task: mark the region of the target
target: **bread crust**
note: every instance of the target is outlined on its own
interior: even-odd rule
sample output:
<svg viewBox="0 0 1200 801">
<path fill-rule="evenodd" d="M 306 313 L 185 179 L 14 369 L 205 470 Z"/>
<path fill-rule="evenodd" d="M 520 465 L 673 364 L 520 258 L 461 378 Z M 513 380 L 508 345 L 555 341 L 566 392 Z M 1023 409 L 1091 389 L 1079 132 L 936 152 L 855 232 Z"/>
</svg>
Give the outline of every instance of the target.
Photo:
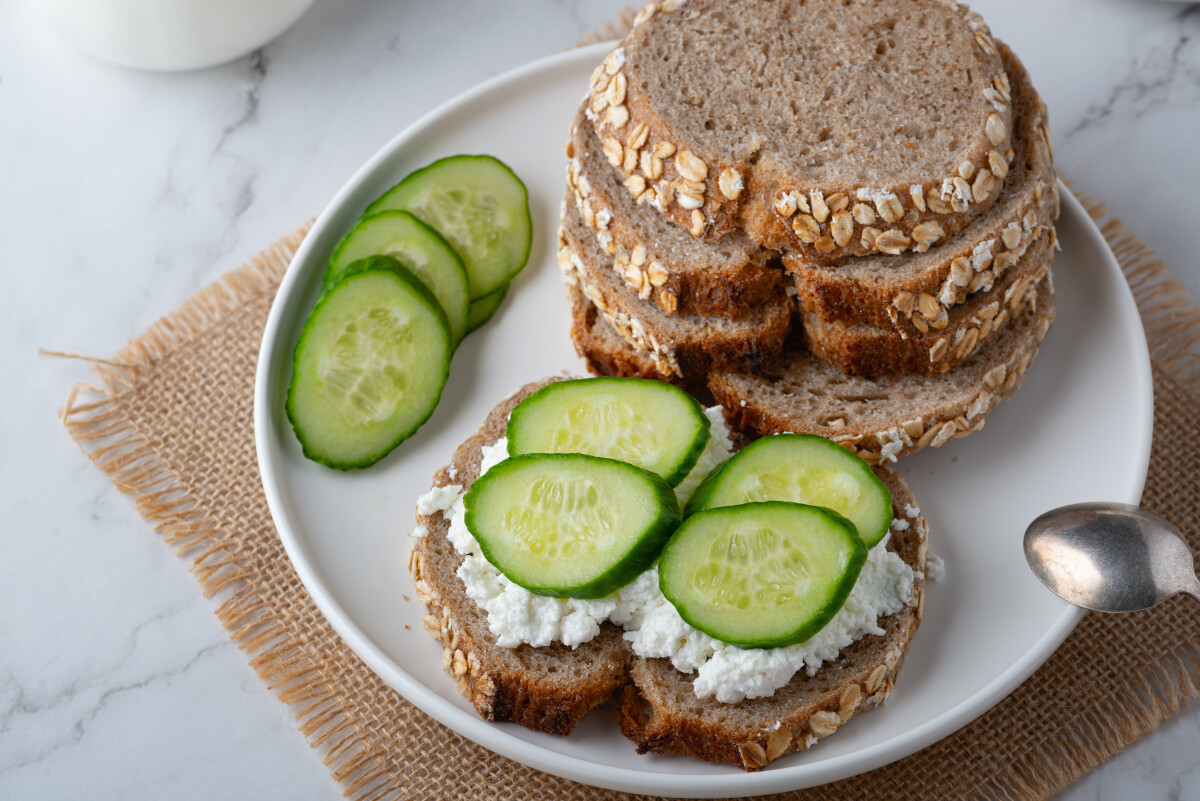
<svg viewBox="0 0 1200 801">
<path fill-rule="evenodd" d="M 679 25 L 698 13 L 693 4 L 667 3 L 647 6 L 639 16 L 640 20 L 592 75 L 589 91 L 589 116 L 611 164 L 628 175 L 642 174 L 657 197 L 650 203 L 667 218 L 707 241 L 716 241 L 738 226 L 767 249 L 794 251 L 816 261 L 881 252 L 900 253 L 953 235 L 990 206 L 1004 182 L 992 171 L 993 153 L 1003 154 L 1011 147 L 1012 111 L 1009 84 L 994 40 L 981 16 L 957 5 L 963 32 L 975 37 L 974 68 L 992 77 L 988 105 L 983 105 L 978 129 L 953 160 L 962 170 L 950 175 L 933 175 L 914 183 L 879 186 L 808 180 L 756 151 L 749 159 L 715 151 L 704 142 L 685 140 L 641 88 L 647 80 L 634 68 L 648 42 L 660 37 L 662 26 Z M 660 153 L 661 171 L 641 169 L 641 152 Z M 865 203 L 871 210 L 855 217 L 852 208 Z"/>
<path fill-rule="evenodd" d="M 1026 307 L 1036 304 L 1041 283 L 1046 277 L 1054 256 L 1052 232 L 1047 232 L 1014 267 L 1008 269 L 991 289 L 975 294 L 965 303 L 943 311 L 926 331 L 897 331 L 893 328 L 826 320 L 807 312 L 801 314 L 806 344 L 814 356 L 838 366 L 848 375 L 880 376 L 892 373 L 934 376 L 944 373 L 973 356 L 988 341 L 1001 333 L 1011 318 L 1019 316 Z"/>
<path fill-rule="evenodd" d="M 557 642 L 537 650 L 526 644 L 514 649 L 501 648 L 487 627 L 486 614 L 469 596 L 455 573 L 463 560 L 446 537 L 449 526 L 447 517 L 441 513 L 415 516 L 428 533 L 414 539 L 408 565 L 417 593 L 426 608 L 424 627 L 443 647 L 443 668 L 454 678 L 461 694 L 468 699 L 483 718 L 491 721 L 517 723 L 528 728 L 563 735 L 569 734 L 586 713 L 611 698 L 628 680 L 629 652 L 617 627 L 604 623 L 598 636 L 574 650 Z M 467 488 L 479 475 L 481 445 L 493 443 L 503 435 L 511 409 L 533 391 L 561 378 L 550 378 L 527 385 L 495 407 L 478 430 L 457 449 L 450 464 L 436 472 L 433 487 L 457 484 Z M 576 668 L 578 675 L 549 671 L 540 665 L 548 658 Z"/>
<path fill-rule="evenodd" d="M 997 282 L 1004 272 L 1020 261 L 1028 250 L 1052 230 L 1060 210 L 1060 197 L 1053 163 L 1046 109 L 1018 58 L 1002 43 L 996 42 L 1012 82 L 1012 97 L 1016 113 L 1011 172 L 994 208 L 968 228 L 944 240 L 923 257 L 874 256 L 822 264 L 795 254 L 784 254 L 784 266 L 797 287 L 799 301 L 807 313 L 827 321 L 863 323 L 894 330 L 902 337 L 926 333 L 941 315 Z M 909 266 L 920 261 L 929 262 L 916 272 Z"/>
<path fill-rule="evenodd" d="M 821 668 L 815 676 L 796 679 L 770 697 L 744 700 L 735 704 L 695 704 L 691 679 L 675 670 L 668 659 L 643 659 L 635 661 L 631 673 L 633 682 L 623 690 L 617 714 L 623 733 L 637 744 L 639 752 L 677 753 L 713 762 L 726 762 L 750 771 L 759 770 L 782 755 L 810 747 L 845 724 L 854 715 L 882 703 L 891 692 L 923 613 L 928 527 L 922 516 L 907 518 L 904 507 L 917 504 L 906 484 L 891 469 L 876 467 L 876 472 L 892 493 L 894 518 L 910 522 L 905 532 L 892 531 L 888 549 L 896 553 L 917 573 L 910 605 L 883 621 L 884 635 L 860 639 L 842 651 L 837 661 Z"/>
<path fill-rule="evenodd" d="M 655 306 L 641 302 L 636 291 L 606 268 L 598 245 L 573 204 L 565 208 L 560 237 L 559 263 L 565 283 L 576 282 L 605 318 L 634 349 L 645 353 L 654 361 L 659 375 L 680 378 L 705 375 L 714 365 L 756 366 L 779 353 L 792 326 L 795 304 L 779 289 L 769 302 L 757 305 L 736 321 L 691 315 L 670 317 Z"/>
<path fill-rule="evenodd" d="M 699 265 L 671 258 L 646 228 L 644 217 L 656 213 L 630 193 L 646 181 L 628 176 L 625 187 L 615 186 L 608 164 L 600 163 L 601 172 L 589 168 L 600 146 L 582 109 L 573 117 L 568 152 L 568 203 L 573 201 L 584 222 L 593 231 L 601 248 L 612 258 L 612 271 L 626 281 L 636 280 L 641 301 L 657 305 L 667 315 L 713 315 L 736 321 L 779 295 L 784 278 L 777 254 L 748 242 L 743 232 L 733 231 L 726 236 L 739 241 L 729 249 L 744 252 L 744 257 L 727 260 L 718 265 Z M 680 238 L 691 239 L 687 233 L 678 231 Z"/>
<path fill-rule="evenodd" d="M 1053 323 L 1056 312 L 1052 273 L 1038 285 L 1037 301 L 1008 325 L 1009 330 L 985 345 L 975 356 L 937 379 L 906 376 L 886 376 L 878 379 L 844 378 L 836 367 L 813 370 L 814 357 L 795 350 L 779 362 L 756 375 L 717 371 L 710 373 L 707 386 L 725 410 L 730 425 L 761 436 L 785 432 L 810 433 L 831 438 L 872 464 L 886 463 L 925 447 L 937 447 L 982 428 L 990 411 L 1016 393 L 1036 355 L 1040 343 Z M 816 417 L 798 414 L 779 401 L 772 388 L 807 370 L 813 372 L 817 390 L 830 393 L 838 399 L 836 413 Z M 948 399 L 936 390 L 960 371 L 972 377 Z M 854 412 L 854 406 L 877 412 L 888 409 L 895 396 L 904 396 L 905 407 L 883 413 Z M 841 399 L 841 392 L 853 393 L 854 399 Z"/>
<path fill-rule="evenodd" d="M 512 650 L 498 646 L 486 626 L 486 615 L 467 595 L 455 572 L 463 560 L 447 540 L 448 518 L 441 512 L 415 516 L 428 533 L 414 538 L 409 564 L 418 595 L 426 607 L 425 628 L 443 646 L 443 666 L 480 715 L 489 721 L 506 721 L 553 734 L 568 735 L 585 713 L 608 700 L 616 700 L 621 730 L 638 744 L 639 751 L 669 751 L 712 761 L 724 761 L 756 771 L 780 755 L 807 747 L 805 731 L 829 734 L 853 714 L 873 706 L 889 694 L 923 610 L 923 576 L 917 578 L 912 603 L 897 614 L 881 619 L 884 637 L 865 637 L 812 677 L 801 673 L 771 698 L 726 705 L 692 698 L 687 706 L 705 706 L 715 715 L 728 706 L 757 705 L 766 710 L 761 727 L 716 727 L 708 717 L 671 710 L 662 689 L 666 669 L 675 673 L 673 679 L 690 692 L 692 678 L 674 670 L 667 661 L 636 658 L 616 627 L 606 623 L 597 638 L 573 650 L 558 643 L 537 650 L 525 644 Z M 510 411 L 525 397 L 561 376 L 528 384 L 498 405 L 475 433 L 456 450 L 452 463 L 435 473 L 434 487 L 456 483 L 466 488 L 479 476 L 480 448 L 502 437 Z M 923 569 L 927 544 L 927 525 L 919 516 L 911 519 L 908 532 L 893 532 L 890 546 L 917 570 Z M 904 517 L 904 503 L 916 503 L 898 475 L 880 468 L 879 474 L 893 492 L 894 512 Z M 664 714 L 677 717 L 678 731 L 674 735 L 657 723 L 647 729 L 644 705 L 657 703 L 658 722 Z M 784 721 L 790 740 L 783 744 L 779 727 L 771 728 L 776 719 Z M 779 706 L 785 694 L 795 702 L 784 709 Z M 839 711 L 836 723 L 821 712 Z"/>
</svg>

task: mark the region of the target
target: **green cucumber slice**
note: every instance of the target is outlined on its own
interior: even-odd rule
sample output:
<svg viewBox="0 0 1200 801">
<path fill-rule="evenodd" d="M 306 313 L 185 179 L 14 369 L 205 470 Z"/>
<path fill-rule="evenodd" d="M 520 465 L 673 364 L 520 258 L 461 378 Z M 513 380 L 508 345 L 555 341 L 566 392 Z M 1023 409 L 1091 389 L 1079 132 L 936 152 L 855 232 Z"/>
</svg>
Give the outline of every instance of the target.
<svg viewBox="0 0 1200 801">
<path fill-rule="evenodd" d="M 324 276 L 324 285 L 329 286 L 342 276 L 351 263 L 372 255 L 389 255 L 400 261 L 437 300 L 445 314 L 455 343 L 467 334 L 470 300 L 470 288 L 466 270 L 455 251 L 437 232 L 408 212 L 390 210 L 362 219 L 348 232 L 335 249 Z"/>
<path fill-rule="evenodd" d="M 822 629 L 844 604 L 867 558 L 867 549 L 851 522 L 830 510 L 795 503 L 767 502 L 724 507 L 695 514 L 682 524 L 663 550 L 659 566 L 659 588 L 688 624 L 716 639 L 745 648 L 781 647 L 805 641 Z"/>
<path fill-rule="evenodd" d="M 709 438 L 711 424 L 698 402 L 681 389 L 660 381 L 632 378 L 599 377 L 556 382 L 540 389 L 521 402 L 512 412 L 507 429 L 509 455 L 528 453 L 582 453 L 624 461 L 657 474 L 673 486 L 678 485 L 694 467 Z"/>
<path fill-rule="evenodd" d="M 466 526 L 478 542 L 486 559 L 515 583 L 537 594 L 561 597 L 601 598 L 629 583 L 652 564 L 681 519 L 674 492 L 659 476 L 620 461 L 579 454 L 528 454 L 508 458 L 492 468 L 475 482 L 464 498 Z"/>
<path fill-rule="evenodd" d="M 471 333 L 489 321 L 499 308 L 507 294 L 510 285 L 506 284 L 498 290 L 470 303 L 467 321 L 467 334 Z"/>
<path fill-rule="evenodd" d="M 532 226 L 525 186 L 503 162 L 486 155 L 460 155 L 442 159 L 409 175 L 368 207 L 363 217 L 387 210 L 407 210 L 438 231 L 453 247 L 463 261 L 469 277 L 472 301 L 491 294 L 510 281 L 524 266 L 528 259 L 532 241 Z"/>
<path fill-rule="evenodd" d="M 308 458 L 339 470 L 358 469 L 374 464 L 415 431 L 433 413 L 447 378 L 453 343 L 443 311 L 425 289 L 393 259 L 382 257 L 359 263 L 321 295 L 304 327 L 294 352 L 293 371 L 286 402 L 286 413 Z"/>
<path fill-rule="evenodd" d="M 829 508 L 852 521 L 866 545 L 873 548 L 887 533 L 893 518 L 890 492 L 865 461 L 830 440 L 815 435 L 784 434 L 764 437 L 749 445 L 707 476 L 685 505 L 687 516 L 706 509 L 760 501 L 790 501 Z"/>
</svg>

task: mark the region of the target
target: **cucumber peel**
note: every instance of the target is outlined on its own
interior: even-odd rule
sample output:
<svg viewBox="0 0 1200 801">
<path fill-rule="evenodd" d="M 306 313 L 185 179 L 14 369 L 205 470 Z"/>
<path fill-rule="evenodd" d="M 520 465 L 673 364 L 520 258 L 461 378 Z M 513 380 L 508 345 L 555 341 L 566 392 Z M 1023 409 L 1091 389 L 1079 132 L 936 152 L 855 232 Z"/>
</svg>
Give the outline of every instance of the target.
<svg viewBox="0 0 1200 801">
<path fill-rule="evenodd" d="M 457 155 L 441 159 L 410 174 L 367 208 L 364 218 L 386 210 L 407 210 L 436 230 L 451 244 L 462 260 L 468 273 L 472 300 L 477 300 L 496 291 L 509 282 L 527 264 L 532 244 L 532 227 L 526 187 L 507 165 L 492 156 L 482 155 Z"/>
<path fill-rule="evenodd" d="M 677 486 L 693 469 L 709 440 L 711 424 L 698 402 L 678 387 L 659 381 L 634 378 L 601 377 L 568 380 L 552 383 L 531 394 L 513 410 L 507 427 L 508 450 L 511 455 L 526 453 L 584 453 L 623 461 L 658 474 L 670 485 Z"/>
<path fill-rule="evenodd" d="M 844 605 L 866 561 L 867 549 L 852 523 L 829 509 L 788 502 L 762 502 L 723 507 L 697 513 L 686 520 L 664 548 L 659 565 L 659 588 L 688 624 L 720 641 L 746 648 L 780 647 L 806 641 L 823 628 Z"/>
<path fill-rule="evenodd" d="M 653 563 L 682 518 L 672 489 L 659 476 L 623 462 L 580 454 L 527 454 L 507 458 L 476 480 L 464 498 L 466 527 L 477 540 L 485 558 L 513 582 L 536 594 L 560 597 L 601 598 L 630 583 Z"/>
<path fill-rule="evenodd" d="M 893 518 L 890 492 L 864 460 L 832 441 L 815 435 L 797 434 L 779 434 L 760 438 L 714 469 L 700 484 L 686 503 L 685 517 L 717 507 L 764 501 L 790 501 L 829 508 L 853 522 L 867 546 L 872 548 L 887 534 Z"/>
<path fill-rule="evenodd" d="M 374 464 L 419 428 L 433 412 L 446 381 L 453 343 L 443 310 L 425 288 L 393 258 L 375 257 L 356 263 L 320 296 L 301 333 L 293 354 L 293 370 L 284 408 L 307 458 L 338 470 L 360 469 Z"/>
</svg>

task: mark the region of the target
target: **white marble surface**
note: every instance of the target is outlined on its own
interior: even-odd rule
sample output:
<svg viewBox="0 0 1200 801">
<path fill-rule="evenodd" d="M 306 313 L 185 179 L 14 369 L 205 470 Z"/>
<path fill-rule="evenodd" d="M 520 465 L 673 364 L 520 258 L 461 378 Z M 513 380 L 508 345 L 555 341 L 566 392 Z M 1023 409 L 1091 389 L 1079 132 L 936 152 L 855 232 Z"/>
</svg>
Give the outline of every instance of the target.
<svg viewBox="0 0 1200 801">
<path fill-rule="evenodd" d="M 70 384 L 88 376 L 84 365 L 38 357 L 38 347 L 108 356 L 145 326 L 277 236 L 316 212 L 358 166 L 404 125 L 460 90 L 536 57 L 563 49 L 616 12 L 622 1 L 493 3 L 321 0 L 297 26 L 259 53 L 224 67 L 181 75 L 140 74 L 109 67 L 73 53 L 21 3 L 0 3 L 0 206 L 6 267 L 6 313 L 0 317 L 0 374 L 14 382 L 3 395 L 6 442 L 0 468 L 0 798 L 337 798 L 341 794 L 285 712 L 230 643 L 181 562 L 150 533 L 129 502 L 78 453 L 55 419 Z M 1078 186 L 1103 199 L 1172 264 L 1194 297 L 1200 297 L 1200 240 L 1193 211 L 1200 180 L 1200 6 L 1132 0 L 980 0 L 994 30 L 1022 55 L 1050 106 L 1059 164 Z M 1197 706 L 1061 794 L 1065 800 L 1200 798 L 1200 712 Z"/>
</svg>

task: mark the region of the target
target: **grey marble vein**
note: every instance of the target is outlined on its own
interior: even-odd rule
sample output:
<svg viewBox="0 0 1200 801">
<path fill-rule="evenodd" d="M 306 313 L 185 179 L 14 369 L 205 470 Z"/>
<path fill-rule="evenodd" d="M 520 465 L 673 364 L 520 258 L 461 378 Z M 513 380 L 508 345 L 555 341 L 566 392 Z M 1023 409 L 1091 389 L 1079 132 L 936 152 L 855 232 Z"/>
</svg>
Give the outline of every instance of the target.
<svg viewBox="0 0 1200 801">
<path fill-rule="evenodd" d="M 1200 105 L 1200 4 L 1188 4 L 1171 16 L 1168 23 L 1154 38 L 1154 43 L 1136 56 L 1124 77 L 1110 89 L 1105 99 L 1090 106 L 1085 116 L 1066 132 L 1065 139 L 1087 130 L 1096 128 L 1115 116 L 1130 116 L 1136 119 L 1168 105 L 1175 109 Z"/>
</svg>

